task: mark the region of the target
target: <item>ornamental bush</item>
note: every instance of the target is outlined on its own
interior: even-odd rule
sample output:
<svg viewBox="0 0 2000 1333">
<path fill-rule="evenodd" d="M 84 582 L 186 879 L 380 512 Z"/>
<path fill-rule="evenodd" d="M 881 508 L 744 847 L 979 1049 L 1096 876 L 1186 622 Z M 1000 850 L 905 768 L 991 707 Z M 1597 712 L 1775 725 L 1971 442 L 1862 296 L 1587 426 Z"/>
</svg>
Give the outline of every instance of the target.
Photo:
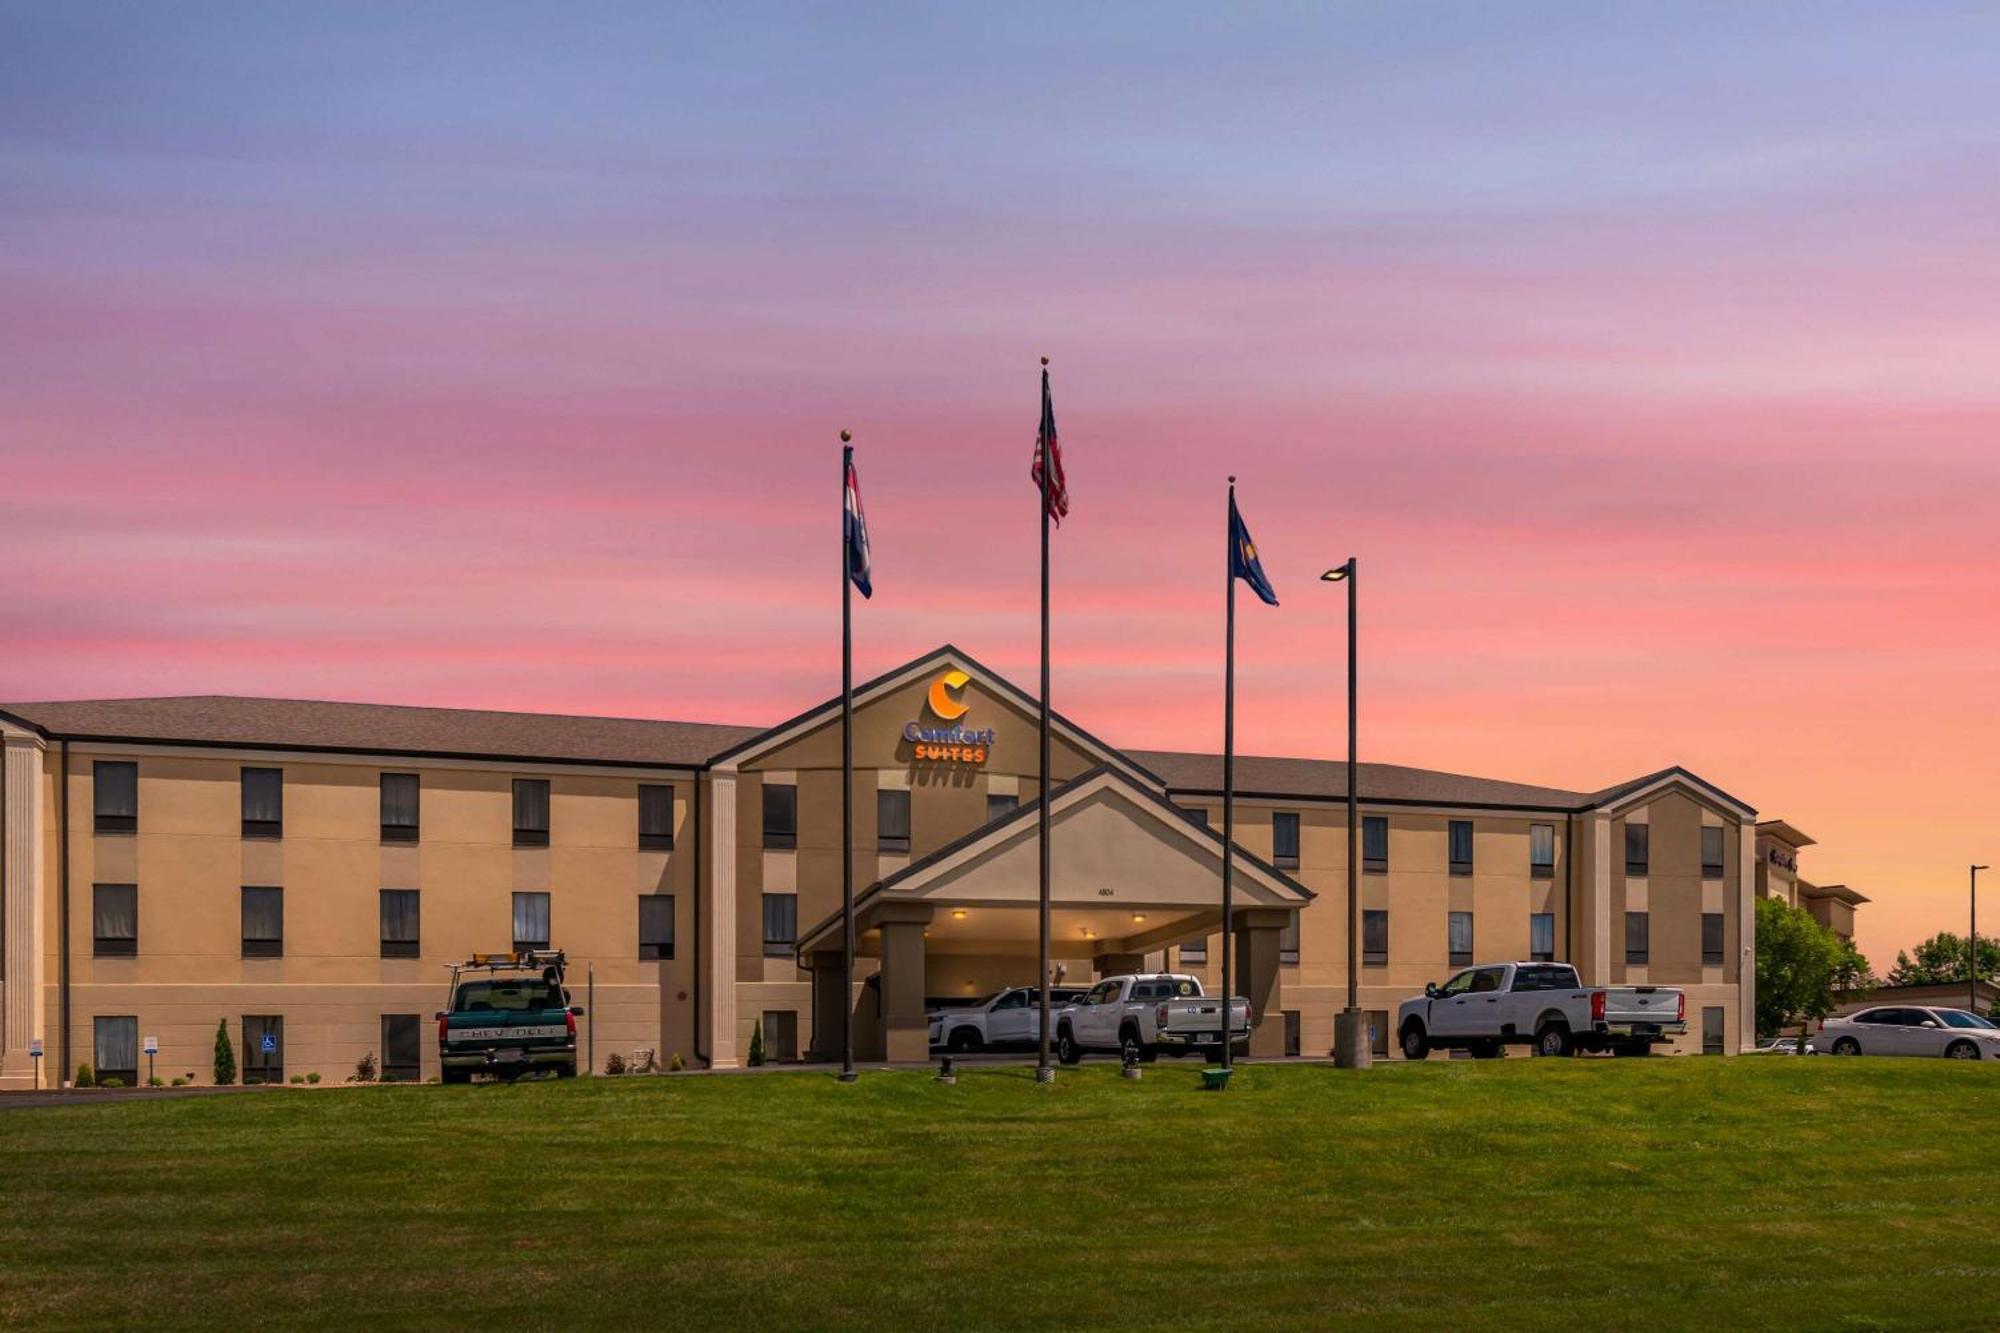
<svg viewBox="0 0 2000 1333">
<path fill-rule="evenodd" d="M 765 1061 L 765 1050 L 760 1021 L 753 1024 L 753 1031 L 749 1048 L 748 1063 L 752 1066 L 761 1066 Z"/>
<path fill-rule="evenodd" d="M 616 1076 L 625 1074 L 628 1067 L 623 1056 L 615 1051 L 607 1056 L 603 1072 L 608 1076 Z"/>
<path fill-rule="evenodd" d="M 213 1062 L 214 1081 L 219 1087 L 235 1083 L 237 1075 L 237 1066 L 232 1044 L 228 1032 L 226 1019 L 219 1020 L 214 1047 Z"/>
<path fill-rule="evenodd" d="M 92 1068 L 88 1062 L 79 1064 L 74 1080 L 73 1086 L 77 1088 L 88 1088 L 96 1086 Z"/>
</svg>

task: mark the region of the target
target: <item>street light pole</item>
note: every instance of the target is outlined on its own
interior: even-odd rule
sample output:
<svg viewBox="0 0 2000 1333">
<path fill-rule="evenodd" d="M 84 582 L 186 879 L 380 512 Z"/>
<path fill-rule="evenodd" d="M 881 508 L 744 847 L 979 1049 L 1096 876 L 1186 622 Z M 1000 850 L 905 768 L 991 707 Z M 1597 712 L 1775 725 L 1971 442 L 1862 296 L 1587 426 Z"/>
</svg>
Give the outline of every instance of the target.
<svg viewBox="0 0 2000 1333">
<path fill-rule="evenodd" d="M 1359 562 L 1353 556 L 1341 566 L 1324 572 L 1322 581 L 1345 582 L 1348 602 L 1347 669 L 1348 698 L 1346 787 L 1347 791 L 1347 847 L 1346 866 L 1347 888 L 1347 1004 L 1336 1020 L 1335 1060 L 1338 1068 L 1364 1069 L 1372 1064 L 1372 1050 L 1358 996 L 1360 915 L 1358 901 L 1360 839 L 1358 793 L 1357 575 Z"/>
<path fill-rule="evenodd" d="M 1978 1010 L 1978 998 L 1977 987 L 1979 979 L 1977 921 L 1977 876 L 1980 871 L 1990 868 L 1985 865 L 1970 865 L 1970 915 L 1968 949 L 1969 992 L 1968 1010 L 1976 1014 Z"/>
</svg>

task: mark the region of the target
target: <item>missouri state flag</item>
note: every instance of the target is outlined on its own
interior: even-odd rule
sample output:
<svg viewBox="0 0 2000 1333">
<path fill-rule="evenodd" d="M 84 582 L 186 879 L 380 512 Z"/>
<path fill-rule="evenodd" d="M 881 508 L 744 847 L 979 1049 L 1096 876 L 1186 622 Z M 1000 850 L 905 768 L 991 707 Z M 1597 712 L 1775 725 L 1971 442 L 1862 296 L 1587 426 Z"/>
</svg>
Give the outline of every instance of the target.
<svg viewBox="0 0 2000 1333">
<path fill-rule="evenodd" d="M 1245 581 L 1262 601 L 1269 605 L 1279 605 L 1277 596 L 1261 565 L 1257 549 L 1238 510 L 1232 488 L 1229 501 L 1230 555 L 1230 576 Z"/>
<path fill-rule="evenodd" d="M 1052 402 L 1049 374 L 1045 363 L 1042 373 L 1042 396 L 1041 415 L 1031 475 L 1038 489 L 1045 492 L 1048 517 L 1058 524 L 1069 513 L 1069 503 Z M 1044 466 L 1048 467 L 1048 481 L 1044 482 Z"/>
<path fill-rule="evenodd" d="M 871 551 L 864 510 L 859 492 L 857 475 L 851 457 L 846 462 L 844 528 L 846 543 L 848 576 L 865 598 L 872 597 Z"/>
</svg>

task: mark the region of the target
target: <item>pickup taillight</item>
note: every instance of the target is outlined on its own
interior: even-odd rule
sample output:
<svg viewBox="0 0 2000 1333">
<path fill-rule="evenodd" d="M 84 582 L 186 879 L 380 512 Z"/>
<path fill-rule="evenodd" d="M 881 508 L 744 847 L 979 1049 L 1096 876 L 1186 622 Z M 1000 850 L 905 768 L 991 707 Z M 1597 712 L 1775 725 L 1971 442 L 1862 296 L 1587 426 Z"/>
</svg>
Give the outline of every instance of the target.
<svg viewBox="0 0 2000 1333">
<path fill-rule="evenodd" d="M 566 1011 L 565 1015 L 568 1037 L 573 1040 L 576 1036 L 577 1032 L 576 1018 L 574 1014 Z"/>
<path fill-rule="evenodd" d="M 1164 1030 L 1168 1025 L 1169 1005 L 1162 1001 L 1156 1008 L 1156 1028 Z"/>
<path fill-rule="evenodd" d="M 438 1017 L 438 1038 L 441 1045 L 447 1041 L 448 1035 L 448 1018 L 441 1013 Z"/>
<path fill-rule="evenodd" d="M 1686 1016 L 1686 997 L 1684 991 L 1677 996 L 1677 1022 L 1685 1022 Z"/>
<path fill-rule="evenodd" d="M 1594 1023 L 1604 1021 L 1606 1013 L 1607 993 L 1601 990 L 1591 992 L 1590 1003 L 1591 1019 Z"/>
</svg>

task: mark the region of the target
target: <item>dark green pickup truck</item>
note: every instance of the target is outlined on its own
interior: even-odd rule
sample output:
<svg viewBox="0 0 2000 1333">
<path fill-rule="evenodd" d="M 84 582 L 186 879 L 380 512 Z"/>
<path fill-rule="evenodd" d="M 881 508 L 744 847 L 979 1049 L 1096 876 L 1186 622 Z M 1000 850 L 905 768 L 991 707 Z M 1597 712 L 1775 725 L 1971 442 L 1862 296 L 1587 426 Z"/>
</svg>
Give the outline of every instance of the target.
<svg viewBox="0 0 2000 1333">
<path fill-rule="evenodd" d="M 561 951 L 530 951 L 506 954 L 476 954 L 466 963 L 453 966 L 449 1006 L 437 1015 L 442 1082 L 466 1083 L 479 1072 L 510 1080 L 529 1073 L 553 1070 L 559 1078 L 577 1074 L 577 1020 L 585 1011 L 572 1005 L 564 985 L 565 961 Z"/>
</svg>

